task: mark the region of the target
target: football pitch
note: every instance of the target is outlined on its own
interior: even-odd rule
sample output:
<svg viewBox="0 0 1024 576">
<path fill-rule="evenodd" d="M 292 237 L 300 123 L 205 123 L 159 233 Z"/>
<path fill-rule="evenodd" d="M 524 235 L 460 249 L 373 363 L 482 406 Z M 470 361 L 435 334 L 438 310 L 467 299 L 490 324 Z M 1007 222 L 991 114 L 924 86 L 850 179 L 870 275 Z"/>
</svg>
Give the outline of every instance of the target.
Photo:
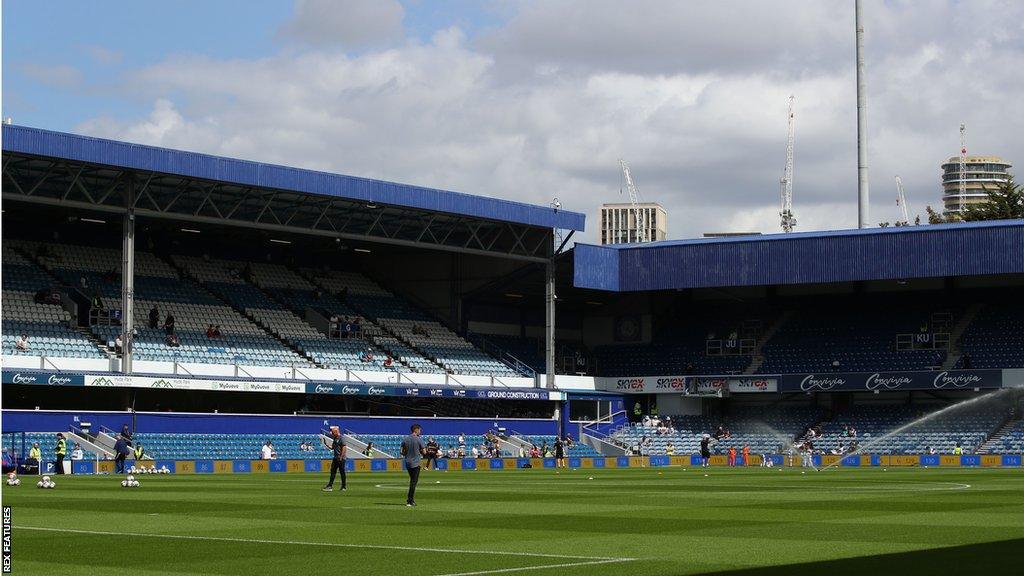
<svg viewBox="0 0 1024 576">
<path fill-rule="evenodd" d="M 57 489 L 41 490 L 27 476 L 20 487 L 3 487 L 3 505 L 11 507 L 13 574 L 224 575 L 527 575 L 826 574 L 1018 574 L 1024 559 L 1024 469 L 832 469 L 820 472 L 783 469 L 672 468 L 612 469 L 423 472 L 414 509 L 404 506 L 407 477 L 404 473 L 350 473 L 348 492 L 321 493 L 324 474 L 282 474 L 139 476 L 141 488 L 122 489 L 119 476 L 56 477 Z"/>
</svg>

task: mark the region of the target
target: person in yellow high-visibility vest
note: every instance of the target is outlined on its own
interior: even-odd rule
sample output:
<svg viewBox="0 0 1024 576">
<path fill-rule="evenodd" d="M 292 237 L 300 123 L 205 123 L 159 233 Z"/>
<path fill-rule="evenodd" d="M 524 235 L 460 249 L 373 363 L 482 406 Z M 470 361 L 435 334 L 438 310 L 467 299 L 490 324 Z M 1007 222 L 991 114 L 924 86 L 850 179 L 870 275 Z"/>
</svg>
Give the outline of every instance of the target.
<svg viewBox="0 0 1024 576">
<path fill-rule="evenodd" d="M 144 456 L 144 449 L 142 443 L 137 443 L 134 449 L 134 457 L 136 461 L 142 460 Z"/>
<path fill-rule="evenodd" d="M 67 454 L 67 446 L 65 438 L 61 432 L 56 434 L 57 442 L 54 449 L 55 455 L 55 467 L 54 474 L 64 474 L 63 462 Z"/>
<path fill-rule="evenodd" d="M 38 443 L 34 443 L 32 447 L 30 448 L 28 458 L 30 460 L 34 460 L 37 465 L 41 462 L 41 451 Z"/>
</svg>

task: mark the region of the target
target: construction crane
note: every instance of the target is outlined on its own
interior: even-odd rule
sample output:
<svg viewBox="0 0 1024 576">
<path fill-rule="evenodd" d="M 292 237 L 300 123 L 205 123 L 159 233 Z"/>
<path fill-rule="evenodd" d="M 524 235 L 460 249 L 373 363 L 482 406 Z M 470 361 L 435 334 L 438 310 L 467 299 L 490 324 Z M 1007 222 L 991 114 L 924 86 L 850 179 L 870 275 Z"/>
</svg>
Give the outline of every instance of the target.
<svg viewBox="0 0 1024 576">
<path fill-rule="evenodd" d="M 895 178 L 897 189 L 897 206 L 901 208 L 902 221 L 897 223 L 897 225 L 905 226 L 909 225 L 909 217 L 907 204 L 903 184 L 900 176 L 896 175 Z"/>
<path fill-rule="evenodd" d="M 784 232 L 791 232 L 796 225 L 797 221 L 793 214 L 792 208 L 793 162 L 795 128 L 794 105 L 795 97 L 791 95 L 789 100 L 788 123 L 788 130 L 786 164 L 783 177 L 780 181 L 781 187 L 781 208 L 780 212 L 781 226 Z"/>
<path fill-rule="evenodd" d="M 966 167 L 967 159 L 966 136 L 966 128 L 965 124 L 960 124 L 960 141 L 961 147 L 959 163 L 959 185 L 958 212 L 962 215 L 966 207 Z"/>
<path fill-rule="evenodd" d="M 641 210 L 639 206 L 638 191 L 633 181 L 629 167 L 625 160 L 620 159 L 619 162 L 629 195 L 634 215 L 637 232 L 636 242 L 647 242 L 647 236 L 646 232 L 647 227 L 642 216 Z"/>
</svg>

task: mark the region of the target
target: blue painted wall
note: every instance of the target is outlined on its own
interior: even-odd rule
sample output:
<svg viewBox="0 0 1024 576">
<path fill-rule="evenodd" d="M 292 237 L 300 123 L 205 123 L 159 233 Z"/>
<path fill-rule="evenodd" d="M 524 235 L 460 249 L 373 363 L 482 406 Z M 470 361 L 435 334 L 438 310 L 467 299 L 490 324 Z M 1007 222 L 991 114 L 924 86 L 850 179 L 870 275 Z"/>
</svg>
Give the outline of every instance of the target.
<svg viewBox="0 0 1024 576">
<path fill-rule="evenodd" d="M 412 423 L 422 424 L 425 434 L 449 435 L 464 434 L 481 434 L 496 425 L 525 434 L 554 435 L 558 424 L 551 420 L 508 419 L 504 420 L 478 419 L 388 418 L 327 418 L 320 416 L 279 416 L 155 413 L 137 413 L 136 418 L 136 431 L 144 433 L 234 433 L 313 434 L 330 425 L 337 425 L 357 433 L 370 434 L 406 434 Z M 117 431 L 131 422 L 131 414 L 124 412 L 56 412 L 3 410 L 3 432 L 47 432 L 66 431 L 70 425 L 79 426 L 83 422 L 90 422 L 93 430 L 99 430 L 101 425 Z"/>
<path fill-rule="evenodd" d="M 578 244 L 575 249 L 575 286 L 615 291 L 637 291 L 710 287 L 778 285 L 994 274 L 1024 273 L 1024 220 L 1003 221 L 787 234 L 721 239 L 700 239 L 607 247 Z"/>
</svg>

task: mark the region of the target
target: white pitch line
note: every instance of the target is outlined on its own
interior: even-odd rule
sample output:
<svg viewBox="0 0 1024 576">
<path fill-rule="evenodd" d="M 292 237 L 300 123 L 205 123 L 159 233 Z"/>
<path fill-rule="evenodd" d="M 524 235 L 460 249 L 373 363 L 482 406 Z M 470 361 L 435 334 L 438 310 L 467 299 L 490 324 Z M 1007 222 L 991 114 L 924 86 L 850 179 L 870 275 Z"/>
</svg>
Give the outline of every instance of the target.
<svg viewBox="0 0 1024 576">
<path fill-rule="evenodd" d="M 631 558 L 623 558 L 621 559 L 615 559 L 599 560 L 584 562 L 553 564 L 523 567 L 487 570 L 479 571 L 444 574 L 439 576 L 476 576 L 492 574 L 507 573 L 558 568 L 569 568 L 593 565 L 628 562 L 636 560 Z"/>
<path fill-rule="evenodd" d="M 408 551 L 490 555 L 583 560 L 585 561 L 618 562 L 634 561 L 634 558 L 622 558 L 591 556 L 585 556 L 509 551 L 459 549 L 362 544 L 306 541 L 290 541 L 207 536 L 101 531 L 30 526 L 19 526 L 13 526 L 13 530 L 27 530 L 94 535 L 140 537 L 245 543 L 314 546 L 344 548 Z"/>
</svg>

